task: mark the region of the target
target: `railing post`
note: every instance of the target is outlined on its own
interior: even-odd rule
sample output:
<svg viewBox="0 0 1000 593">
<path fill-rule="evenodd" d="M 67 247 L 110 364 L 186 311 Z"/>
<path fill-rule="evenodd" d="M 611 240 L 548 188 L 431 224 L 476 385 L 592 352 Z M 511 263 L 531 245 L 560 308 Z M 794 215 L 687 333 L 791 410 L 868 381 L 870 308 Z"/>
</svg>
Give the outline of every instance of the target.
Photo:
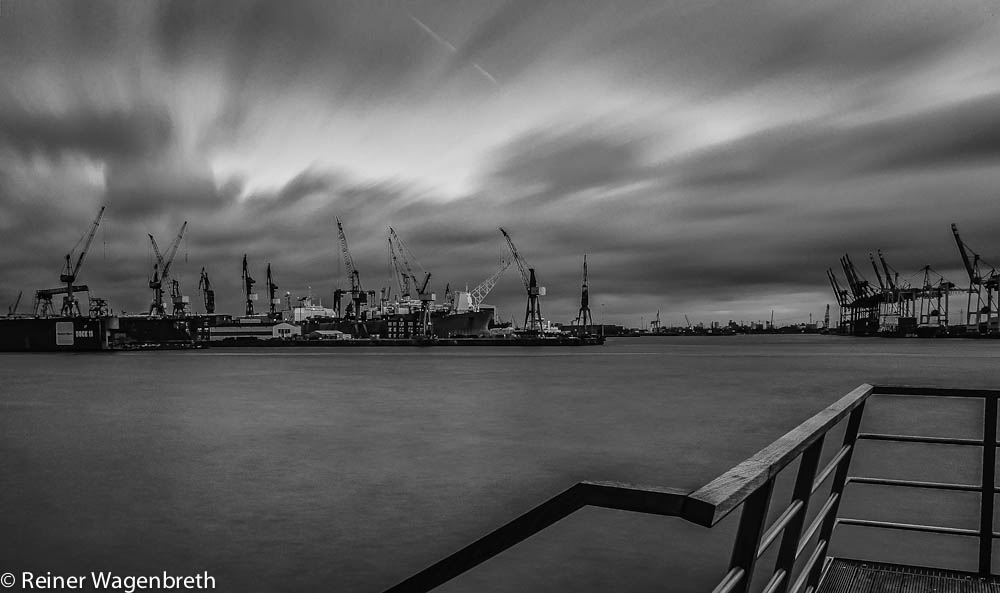
<svg viewBox="0 0 1000 593">
<path fill-rule="evenodd" d="M 991 575 L 994 504 L 996 454 L 997 444 L 997 431 L 998 401 L 996 397 L 986 396 L 985 401 L 982 478 L 981 485 L 981 515 L 980 522 L 979 573 L 983 576 Z"/>
<path fill-rule="evenodd" d="M 837 467 L 831 487 L 831 494 L 837 495 L 820 529 L 817 542 L 825 541 L 827 550 L 831 549 L 829 543 L 836 523 L 839 506 L 842 499 L 851 461 L 857 445 L 857 438 L 866 402 L 862 402 L 850 414 L 843 441 L 844 446 L 849 444 L 850 448 Z M 806 589 L 817 587 L 825 562 L 819 561 L 814 564 L 806 582 Z"/>
<path fill-rule="evenodd" d="M 802 455 L 793 491 L 792 500 L 802 500 L 803 504 L 801 509 L 785 528 L 782 538 L 774 572 L 782 571 L 786 574 L 775 593 L 786 593 L 791 583 L 799 540 L 806 518 L 814 480 L 816 475 L 824 443 L 825 435 L 818 438 Z"/>
<path fill-rule="evenodd" d="M 744 502 L 729 569 L 740 568 L 744 571 L 744 575 L 737 585 L 730 591 L 733 593 L 746 593 L 750 587 L 757 558 L 757 552 L 763 533 L 770 501 L 774 486 L 775 479 L 772 477 L 751 494 Z"/>
</svg>

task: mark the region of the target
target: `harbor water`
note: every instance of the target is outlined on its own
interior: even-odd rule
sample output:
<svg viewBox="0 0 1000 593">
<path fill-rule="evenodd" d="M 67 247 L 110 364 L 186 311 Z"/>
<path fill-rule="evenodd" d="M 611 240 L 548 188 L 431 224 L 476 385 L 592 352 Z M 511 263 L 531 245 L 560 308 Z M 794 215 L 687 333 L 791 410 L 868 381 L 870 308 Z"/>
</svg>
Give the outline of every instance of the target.
<svg viewBox="0 0 1000 593">
<path fill-rule="evenodd" d="M 1000 341 L 887 339 L 776 335 L 762 336 L 617 338 L 591 348 L 479 348 L 263 349 L 75 354 L 0 354 L 0 572 L 155 574 L 211 574 L 218 590 L 240 592 L 317 591 L 379 592 L 581 480 L 590 479 L 694 489 L 734 465 L 863 382 L 1000 388 Z M 711 531 L 675 519 L 587 508 L 439 589 L 445 591 L 709 591 L 725 572 L 735 515 Z M 931 492 L 898 495 L 851 485 L 842 511 L 865 518 L 976 527 L 978 496 Z M 870 402 L 865 428 L 967 438 L 979 431 L 976 402 L 891 400 Z M 861 449 L 852 473 L 978 484 L 976 461 L 966 451 L 875 448 Z M 833 552 L 887 555 L 884 560 L 948 561 L 975 566 L 975 541 L 893 533 L 888 536 L 848 527 L 838 533 Z"/>
</svg>

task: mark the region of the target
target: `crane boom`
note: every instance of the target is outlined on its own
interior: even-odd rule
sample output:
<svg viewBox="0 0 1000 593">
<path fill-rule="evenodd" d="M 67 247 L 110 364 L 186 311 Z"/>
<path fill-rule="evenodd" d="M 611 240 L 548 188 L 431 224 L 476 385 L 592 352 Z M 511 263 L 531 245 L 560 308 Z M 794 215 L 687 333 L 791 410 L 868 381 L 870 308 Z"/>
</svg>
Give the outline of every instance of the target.
<svg viewBox="0 0 1000 593">
<path fill-rule="evenodd" d="M 176 237 L 168 250 L 168 253 L 162 266 L 161 277 L 166 278 L 169 274 L 169 269 L 175 256 L 187 226 L 187 221 L 184 221 Z"/>
<path fill-rule="evenodd" d="M 102 206 L 98 214 L 93 223 L 88 236 L 74 266 L 69 271 L 72 276 L 72 280 L 63 280 L 70 283 L 76 279 L 82 266 L 84 259 L 88 252 L 94 238 L 99 225 L 102 219 L 106 207 Z M 69 264 L 71 254 L 67 254 L 67 264 Z"/>
<path fill-rule="evenodd" d="M 344 263 L 351 281 L 351 288 L 352 292 L 359 292 L 361 289 L 359 274 L 354 264 L 349 248 L 347 239 L 343 227 L 342 223 L 339 217 L 335 217 L 338 230 L 338 234 Z"/>
<path fill-rule="evenodd" d="M 874 254 L 871 252 L 869 252 L 869 257 L 872 265 L 880 288 L 883 290 L 886 288 L 886 284 L 884 283 L 878 266 L 875 260 Z"/>
<path fill-rule="evenodd" d="M 973 264 L 970 260 L 967 247 L 959 234 L 956 223 L 952 223 L 951 228 L 959 250 L 965 268 L 972 284 L 980 284 L 981 280 Z"/>
<path fill-rule="evenodd" d="M 886 281 L 890 288 L 894 290 L 897 288 L 898 271 L 894 274 L 890 272 L 892 269 L 887 263 L 881 250 L 878 250 L 878 255 L 885 273 Z"/>
<path fill-rule="evenodd" d="M 472 307 L 478 309 L 479 306 L 493 289 L 500 278 L 510 266 L 512 262 L 512 258 L 503 258 L 500 267 L 496 272 L 473 289 L 469 294 Z"/>
<path fill-rule="evenodd" d="M 530 286 L 530 276 L 528 271 L 530 267 L 526 261 L 518 252 L 511 238 L 505 229 L 500 226 L 499 230 L 505 238 L 512 255 L 512 257 L 518 268 L 524 285 L 526 290 L 529 290 Z"/>
</svg>

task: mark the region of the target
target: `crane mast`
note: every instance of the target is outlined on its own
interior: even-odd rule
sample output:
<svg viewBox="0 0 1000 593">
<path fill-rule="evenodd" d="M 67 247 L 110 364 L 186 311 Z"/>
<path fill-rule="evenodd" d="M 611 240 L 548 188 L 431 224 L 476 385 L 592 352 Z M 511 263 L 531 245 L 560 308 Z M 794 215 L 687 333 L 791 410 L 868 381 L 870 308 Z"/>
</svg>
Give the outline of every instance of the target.
<svg viewBox="0 0 1000 593">
<path fill-rule="evenodd" d="M 500 231 L 505 238 L 514 260 L 519 270 L 528 297 L 525 316 L 524 327 L 526 331 L 539 332 L 543 329 L 543 324 L 538 297 L 545 295 L 545 288 L 538 286 L 535 271 L 519 253 L 516 248 L 509 234 L 501 226 Z"/>
<path fill-rule="evenodd" d="M 898 273 L 888 265 L 881 250 L 878 250 L 878 256 L 885 273 L 886 281 L 890 288 L 894 290 L 898 287 Z"/>
<path fill-rule="evenodd" d="M 577 318 L 587 334 L 590 334 L 590 329 L 593 324 L 592 314 L 589 305 L 588 269 L 587 262 L 587 257 L 585 253 L 583 261 L 583 279 L 581 297 L 581 304 Z M 659 311 L 656 315 L 658 319 Z"/>
<path fill-rule="evenodd" d="M 269 312 L 272 319 L 276 317 L 277 313 L 277 306 L 281 303 L 280 298 L 276 297 L 276 291 L 278 287 L 273 280 L 270 263 L 268 263 L 266 271 L 266 280 L 269 297 Z"/>
<path fill-rule="evenodd" d="M 202 293 L 206 314 L 215 314 L 215 294 L 210 281 L 209 276 L 204 266 L 201 271 L 198 289 Z"/>
<path fill-rule="evenodd" d="M 244 253 L 242 265 L 242 279 L 245 297 L 246 297 L 245 306 L 245 316 L 250 317 L 255 315 L 254 302 L 257 298 L 257 294 L 253 292 L 253 287 L 256 282 L 250 275 L 248 268 L 247 255 Z"/>
</svg>

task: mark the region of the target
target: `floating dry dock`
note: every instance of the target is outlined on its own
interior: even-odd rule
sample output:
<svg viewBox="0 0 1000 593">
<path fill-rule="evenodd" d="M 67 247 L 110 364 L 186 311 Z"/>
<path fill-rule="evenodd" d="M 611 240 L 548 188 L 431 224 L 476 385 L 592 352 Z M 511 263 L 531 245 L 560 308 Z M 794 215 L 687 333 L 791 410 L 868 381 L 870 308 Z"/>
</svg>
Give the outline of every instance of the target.
<svg viewBox="0 0 1000 593">
<path fill-rule="evenodd" d="M 607 482 L 580 482 L 462 549 L 388 589 L 387 593 L 428 592 L 584 507 L 593 506 L 677 518 L 711 529 L 736 510 L 741 510 L 729 566 L 712 593 L 747 593 L 756 574 L 764 593 L 1000 592 L 1000 579 L 991 572 L 993 540 L 1000 535 L 993 530 L 999 390 L 980 390 L 869 385 L 865 383 L 743 462 L 695 491 Z M 862 440 L 981 449 L 981 479 L 977 485 L 852 475 L 852 459 Z M 833 558 L 829 553 L 831 541 L 843 524 L 875 530 L 925 533 L 974 539 L 978 552 L 970 564 L 978 566 L 977 572 L 963 572 L 947 566 L 935 566 L 940 560 L 932 556 L 919 566 L 873 562 L 863 558 Z M 855 496 L 866 485 L 911 489 L 927 489 L 980 494 L 977 528 L 881 521 L 840 516 L 841 500 Z M 944 405 L 969 398 L 982 401 L 982 438 L 958 438 L 862 432 L 865 403 L 872 397 L 943 398 Z M 799 459 L 790 500 L 772 500 L 778 475 Z M 825 442 L 830 429 L 847 422 L 841 442 Z M 774 502 L 782 510 L 770 522 L 768 510 Z M 940 514 L 930 507 L 923 516 L 934 517 Z M 777 552 L 762 560 L 775 545 Z"/>
</svg>

